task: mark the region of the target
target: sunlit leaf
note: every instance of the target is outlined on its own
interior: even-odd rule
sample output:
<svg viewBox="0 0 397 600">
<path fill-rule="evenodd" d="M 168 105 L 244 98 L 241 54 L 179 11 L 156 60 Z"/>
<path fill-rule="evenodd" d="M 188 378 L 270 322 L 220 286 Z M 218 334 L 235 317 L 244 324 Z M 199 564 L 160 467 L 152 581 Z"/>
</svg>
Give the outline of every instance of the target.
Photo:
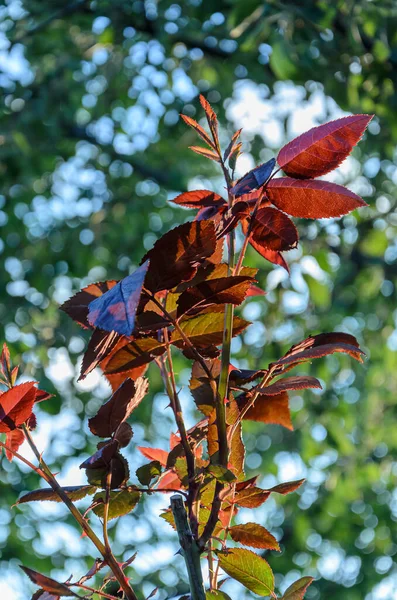
<svg viewBox="0 0 397 600">
<path fill-rule="evenodd" d="M 290 215 L 296 217 L 312 219 L 319 219 L 343 216 L 360 207 L 368 205 L 361 198 L 346 188 L 336 184 L 320 180 L 306 180 L 287 178 L 277 178 L 270 181 L 266 190 L 267 195 L 271 202 L 278 208 Z"/>
<path fill-rule="evenodd" d="M 139 501 L 141 495 L 138 490 L 130 489 L 129 490 L 111 491 L 110 493 L 109 506 L 109 510 L 108 514 L 109 520 L 127 514 L 133 510 Z M 95 494 L 93 499 L 93 503 L 99 502 L 101 503 L 93 508 L 93 512 L 102 519 L 104 515 L 104 504 L 106 493 L 104 490 Z"/>
<path fill-rule="evenodd" d="M 214 253 L 216 249 L 215 227 L 212 221 L 192 221 L 176 227 L 164 235 L 155 243 L 153 248 L 147 253 L 142 261 L 150 260 L 150 265 L 146 279 L 145 285 L 152 293 L 167 289 L 171 289 L 183 281 L 190 280 L 195 274 L 198 266 Z"/>
<path fill-rule="evenodd" d="M 250 400 L 250 399 L 244 396 L 240 396 L 238 399 L 239 409 L 244 412 L 244 419 L 271 424 L 281 425 L 289 430 L 293 430 L 290 414 L 288 394 L 284 391 L 279 393 L 276 395 L 268 395 L 260 394 L 256 399 L 254 404 L 245 413 L 245 409 Z"/>
<path fill-rule="evenodd" d="M 297 246 L 298 242 L 298 233 L 295 226 L 289 217 L 280 211 L 271 207 L 266 207 L 258 210 L 252 231 L 252 239 L 255 244 L 269 250 L 277 251 L 287 251 Z"/>
<path fill-rule="evenodd" d="M 224 552 L 218 551 L 216 553 L 218 557 L 221 568 L 230 576 L 238 581 L 251 591 L 261 596 L 267 596 L 271 595 L 274 589 L 274 575 L 268 563 L 262 558 L 253 552 L 245 549 L 233 548 Z"/>
<path fill-rule="evenodd" d="M 306 576 L 308 577 L 303 577 L 294 582 L 285 592 L 281 600 L 301 600 L 304 598 L 306 590 L 310 586 L 314 579 L 313 577 Z"/>
<path fill-rule="evenodd" d="M 45 501 L 62 502 L 57 493 L 51 488 L 43 488 L 26 493 L 17 500 L 16 504 L 20 504 L 35 501 Z M 74 502 L 82 499 L 88 495 L 94 494 L 96 486 L 86 485 L 82 485 L 80 486 L 70 486 L 62 488 L 68 497 Z"/>
<path fill-rule="evenodd" d="M 223 331 L 224 317 L 223 313 L 208 313 L 200 315 L 181 321 L 180 326 L 184 333 L 191 341 L 195 346 L 202 347 L 221 344 L 223 337 Z M 233 336 L 240 334 L 250 323 L 238 317 L 234 317 L 233 324 Z M 171 342 L 179 346 L 184 345 L 181 335 L 177 330 L 173 330 L 171 337 Z"/>
<path fill-rule="evenodd" d="M 249 523 L 234 526 L 229 529 L 229 533 L 234 541 L 239 542 L 244 545 L 255 548 L 275 550 L 280 551 L 279 545 L 276 539 L 269 531 L 259 524 L 249 522 Z"/>
<path fill-rule="evenodd" d="M 298 178 L 312 178 L 322 176 L 336 168 L 350 153 L 362 136 L 373 115 L 358 114 L 341 118 L 311 129 L 285 145 L 280 151 L 277 158 L 278 163 L 287 175 Z"/>
<path fill-rule="evenodd" d="M 228 205 L 222 197 L 215 193 L 211 191 L 207 190 L 195 190 L 182 193 L 172 200 L 173 203 L 189 208 L 193 208 L 216 207 L 224 205 Z"/>
<path fill-rule="evenodd" d="M 35 381 L 29 381 L 16 386 L 0 394 L 0 433 L 6 433 L 13 430 L 24 423 L 31 415 L 36 395 Z"/>
</svg>

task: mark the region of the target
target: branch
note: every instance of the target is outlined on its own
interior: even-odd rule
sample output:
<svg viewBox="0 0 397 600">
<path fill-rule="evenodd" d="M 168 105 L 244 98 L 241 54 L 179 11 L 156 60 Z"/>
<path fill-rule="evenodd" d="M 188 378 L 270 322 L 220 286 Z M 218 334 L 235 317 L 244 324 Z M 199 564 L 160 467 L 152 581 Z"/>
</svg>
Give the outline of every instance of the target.
<svg viewBox="0 0 397 600">
<path fill-rule="evenodd" d="M 200 562 L 200 552 L 197 544 L 190 529 L 183 500 L 180 495 L 175 494 L 171 498 L 171 507 L 173 514 L 183 555 L 188 573 L 191 596 L 191 600 L 205 600 L 205 593 Z"/>
</svg>

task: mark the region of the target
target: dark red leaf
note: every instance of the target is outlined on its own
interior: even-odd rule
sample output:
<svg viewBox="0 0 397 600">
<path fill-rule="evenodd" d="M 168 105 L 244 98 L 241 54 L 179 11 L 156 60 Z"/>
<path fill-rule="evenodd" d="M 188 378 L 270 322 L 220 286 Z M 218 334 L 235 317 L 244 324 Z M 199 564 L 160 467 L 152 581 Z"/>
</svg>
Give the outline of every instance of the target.
<svg viewBox="0 0 397 600">
<path fill-rule="evenodd" d="M 181 294 L 177 302 L 178 307 L 177 312 L 178 317 L 188 312 L 194 314 L 192 310 L 194 306 L 196 312 L 208 306 L 215 304 L 222 304 L 229 303 L 238 305 L 242 303 L 253 280 L 251 277 L 243 276 L 231 276 L 212 280 L 202 282 L 193 287 L 191 287 Z"/>
<path fill-rule="evenodd" d="M 71 597 L 80 597 L 72 591 L 66 584 L 60 583 L 53 579 L 39 573 L 27 567 L 21 566 L 21 569 L 26 573 L 33 583 L 41 587 L 45 591 L 60 597 L 68 596 Z"/>
<path fill-rule="evenodd" d="M 281 266 L 289 272 L 289 268 L 281 253 L 281 252 L 269 249 L 258 243 L 250 236 L 250 243 L 253 248 L 264 258 L 273 264 Z M 249 223 L 245 218 L 242 222 L 242 227 L 244 235 L 247 235 Z"/>
<path fill-rule="evenodd" d="M 36 393 L 36 389 L 34 386 L 36 382 L 30 381 L 13 387 L 0 395 L 0 433 L 6 433 L 13 430 L 24 423 L 30 417 L 35 399 Z"/>
<path fill-rule="evenodd" d="M 321 385 L 319 381 L 315 378 L 310 376 L 293 376 L 281 379 L 276 382 L 261 389 L 261 394 L 269 396 L 270 395 L 278 395 L 280 392 L 292 390 L 309 389 L 318 388 L 316 389 L 321 389 Z"/>
<path fill-rule="evenodd" d="M 150 267 L 144 285 L 153 293 L 166 289 L 171 289 L 183 281 L 190 280 L 196 272 L 198 266 L 214 253 L 216 249 L 215 227 L 212 221 L 192 221 L 179 226 L 171 230 L 156 242 L 152 250 L 147 253 L 142 261 L 150 260 Z"/>
<path fill-rule="evenodd" d="M 241 133 L 242 129 L 238 129 L 233 135 L 230 142 L 225 151 L 223 157 L 224 162 L 228 161 L 229 156 L 233 154 L 238 143 L 237 141 Z"/>
<path fill-rule="evenodd" d="M 220 207 L 218 206 L 227 205 L 226 201 L 222 197 L 215 193 L 211 191 L 207 190 L 195 190 L 182 193 L 172 200 L 173 203 L 189 208 Z"/>
<path fill-rule="evenodd" d="M 333 332 L 331 333 L 321 334 L 314 336 L 310 336 L 301 342 L 291 347 L 284 357 L 275 362 L 281 365 L 287 365 L 325 356 L 337 352 L 347 353 L 361 363 L 364 352 L 359 347 L 357 340 L 349 334 L 341 332 Z"/>
<path fill-rule="evenodd" d="M 288 216 L 276 209 L 269 207 L 259 209 L 256 215 L 252 231 L 252 239 L 257 245 L 269 250 L 278 251 L 286 251 L 296 247 L 298 243 L 298 233 L 294 224 Z"/>
<path fill-rule="evenodd" d="M 156 338 L 149 337 L 140 339 L 132 340 L 130 342 L 114 352 L 109 359 L 104 368 L 104 372 L 107 376 L 113 374 L 125 372 L 130 374 L 131 371 L 141 367 L 152 361 L 156 357 L 164 353 L 166 348 L 164 344 L 159 342 Z"/>
<path fill-rule="evenodd" d="M 295 217 L 315 219 L 338 217 L 349 213 L 357 208 L 368 205 L 361 198 L 346 188 L 336 184 L 325 181 L 317 180 L 304 180 L 288 178 L 277 178 L 270 181 L 266 190 L 267 195 L 271 202 L 280 209 L 290 215 Z"/>
<path fill-rule="evenodd" d="M 268 490 L 269 492 L 278 493 L 284 495 L 291 493 L 295 491 L 305 482 L 305 478 L 300 480 L 285 482 L 281 483 L 274 486 Z"/>
<path fill-rule="evenodd" d="M 88 420 L 89 427 L 92 433 L 100 437 L 110 437 L 117 429 L 122 422 L 126 420 L 131 413 L 141 401 L 145 395 L 147 390 L 147 380 L 142 378 L 136 382 L 128 379 L 122 384 L 109 400 L 99 409 L 98 414 Z"/>
<path fill-rule="evenodd" d="M 362 136 L 373 115 L 360 114 L 341 118 L 311 129 L 288 143 L 280 150 L 277 161 L 287 175 L 298 178 L 314 178 L 324 175 L 337 167 L 350 153 Z"/>
<path fill-rule="evenodd" d="M 96 469 L 108 466 L 113 458 L 117 452 L 118 448 L 118 442 L 115 440 L 104 444 L 91 456 L 82 463 L 81 462 L 80 468 L 89 469 Z"/>
<path fill-rule="evenodd" d="M 113 352 L 128 344 L 128 339 L 114 331 L 110 332 L 106 332 L 100 329 L 96 329 L 93 333 L 90 340 L 83 358 L 79 379 L 79 381 L 82 380 Z"/>
<path fill-rule="evenodd" d="M 84 288 L 59 307 L 64 312 L 84 328 L 91 328 L 87 318 L 88 316 L 88 305 L 95 299 L 101 296 L 109 290 L 119 283 L 115 280 L 110 280 L 108 281 L 100 282 L 91 284 L 85 288 Z"/>
</svg>

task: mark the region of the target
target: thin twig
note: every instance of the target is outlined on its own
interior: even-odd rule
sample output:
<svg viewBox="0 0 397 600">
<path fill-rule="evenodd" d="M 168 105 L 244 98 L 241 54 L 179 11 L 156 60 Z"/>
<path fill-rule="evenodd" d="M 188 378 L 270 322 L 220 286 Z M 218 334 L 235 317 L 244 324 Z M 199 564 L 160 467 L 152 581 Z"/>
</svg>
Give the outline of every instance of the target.
<svg viewBox="0 0 397 600">
<path fill-rule="evenodd" d="M 109 508 L 110 494 L 112 475 L 112 460 L 111 462 L 109 471 L 106 477 L 106 481 L 105 500 L 104 507 L 103 528 L 103 532 L 104 542 L 107 552 L 111 552 L 111 549 L 109 541 L 108 532 L 108 524 Z"/>
<path fill-rule="evenodd" d="M 23 430 L 27 441 L 38 461 L 46 477 L 45 478 L 54 491 L 67 507 L 77 522 L 99 551 L 110 568 L 125 594 L 127 600 L 138 600 L 136 595 L 130 586 L 125 576 L 113 554 L 107 550 L 105 546 L 97 536 L 87 522 L 59 484 L 44 460 L 33 440 L 27 427 L 23 424 Z"/>
</svg>

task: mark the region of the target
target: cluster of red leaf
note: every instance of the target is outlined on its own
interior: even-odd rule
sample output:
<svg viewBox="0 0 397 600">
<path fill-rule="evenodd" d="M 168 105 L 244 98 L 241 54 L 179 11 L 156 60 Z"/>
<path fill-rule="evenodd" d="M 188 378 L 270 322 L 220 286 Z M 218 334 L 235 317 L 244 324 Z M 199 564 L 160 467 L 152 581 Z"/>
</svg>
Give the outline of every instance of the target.
<svg viewBox="0 0 397 600">
<path fill-rule="evenodd" d="M 267 260 L 288 269 L 281 252 L 295 248 L 298 242 L 298 234 L 294 224 L 288 216 L 312 219 L 339 217 L 367 204 L 359 196 L 342 186 L 314 178 L 323 176 L 337 167 L 349 154 L 360 139 L 372 117 L 371 115 L 354 115 L 336 120 L 314 128 L 290 142 L 279 151 L 277 161 L 287 177 L 274 178 L 273 170 L 276 160 L 272 159 L 249 172 L 230 188 L 228 201 L 208 190 L 198 190 L 182 193 L 173 200 L 175 204 L 188 208 L 198 209 L 197 219 L 211 219 L 216 223 L 218 236 L 224 235 L 240 222 L 245 234 L 249 231 L 251 245 Z M 192 119 L 184 117 L 185 121 L 201 135 L 198 123 Z M 240 129 L 233 137 L 231 148 L 236 150 Z"/>
</svg>

